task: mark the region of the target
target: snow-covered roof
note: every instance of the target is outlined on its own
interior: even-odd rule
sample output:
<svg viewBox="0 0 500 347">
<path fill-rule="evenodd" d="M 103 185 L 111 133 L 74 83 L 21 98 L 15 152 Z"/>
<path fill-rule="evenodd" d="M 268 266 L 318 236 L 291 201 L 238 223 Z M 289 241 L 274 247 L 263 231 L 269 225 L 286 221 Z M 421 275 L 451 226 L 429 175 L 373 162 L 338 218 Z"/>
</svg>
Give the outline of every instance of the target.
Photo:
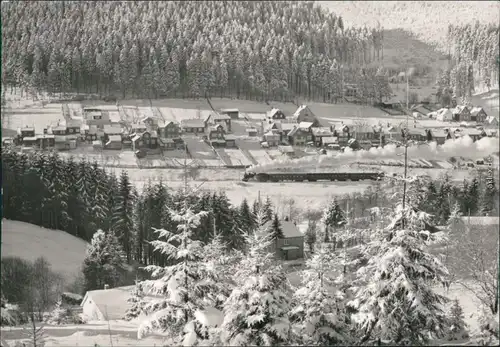
<svg viewBox="0 0 500 347">
<path fill-rule="evenodd" d="M 312 131 L 313 135 L 318 136 L 332 136 L 333 134 L 330 128 L 328 127 L 318 127 L 316 128 L 312 128 Z"/>
<path fill-rule="evenodd" d="M 131 126 L 132 129 L 146 129 L 146 125 L 142 123 L 133 123 Z"/>
<path fill-rule="evenodd" d="M 238 138 L 235 135 L 231 134 L 227 134 L 223 136 L 225 137 L 224 138 L 226 141 L 231 140 L 235 140 Z"/>
<path fill-rule="evenodd" d="M 281 151 L 283 153 L 294 153 L 294 150 L 292 146 L 278 146 L 279 151 Z"/>
<path fill-rule="evenodd" d="M 122 140 L 121 136 L 119 135 L 110 135 L 109 138 L 109 142 L 121 142 Z"/>
<path fill-rule="evenodd" d="M 486 122 L 490 124 L 491 124 L 495 122 L 499 123 L 498 122 L 498 119 L 494 116 L 490 116 L 492 115 L 488 116 L 487 115 Z"/>
<path fill-rule="evenodd" d="M 293 222 L 289 221 L 280 221 L 284 238 L 304 237 L 304 235 L 300 232 L 298 228 Z M 266 228 L 270 227 L 272 223 L 272 221 L 268 221 L 265 226 L 266 226 Z"/>
<path fill-rule="evenodd" d="M 54 139 L 55 137 L 54 135 L 46 134 L 38 134 L 40 135 L 36 135 L 36 139 Z"/>
<path fill-rule="evenodd" d="M 298 128 L 304 129 L 308 129 L 312 127 L 313 126 L 313 122 L 300 122 L 298 126 L 300 127 Z"/>
<path fill-rule="evenodd" d="M 52 131 L 66 131 L 67 127 L 66 126 L 62 126 L 60 125 L 58 126 L 52 127 Z"/>
<path fill-rule="evenodd" d="M 269 131 L 263 135 L 267 137 L 272 136 L 278 137 L 281 135 L 273 133 L 272 131 Z"/>
<path fill-rule="evenodd" d="M 484 109 L 481 107 L 473 107 L 470 112 L 471 114 L 471 115 L 475 116 Z"/>
<path fill-rule="evenodd" d="M 246 132 L 257 132 L 257 129 L 252 127 L 250 128 L 246 128 Z"/>
<path fill-rule="evenodd" d="M 276 113 L 280 111 L 281 110 L 277 108 L 273 108 L 273 110 L 272 108 L 270 112 L 269 110 L 268 117 L 273 117 Z"/>
<path fill-rule="evenodd" d="M 336 137 L 330 136 L 332 137 L 323 137 L 322 140 L 323 144 L 334 144 L 338 143 L 338 138 Z"/>
<path fill-rule="evenodd" d="M 226 114 L 221 114 L 217 112 L 212 112 L 209 117 L 213 120 L 229 120 L 232 118 Z"/>
<path fill-rule="evenodd" d="M 201 128 L 205 127 L 205 121 L 202 119 L 183 119 L 185 120 L 181 120 L 181 126 L 185 128 Z"/>
<path fill-rule="evenodd" d="M 221 109 L 220 112 L 224 113 L 228 113 L 239 112 L 239 109 L 235 108 L 227 108 L 225 109 Z"/>
<path fill-rule="evenodd" d="M 109 134 L 113 134 L 113 135 L 117 134 L 121 134 L 122 132 L 122 128 L 118 126 L 106 125 L 104 125 L 104 133 Z"/>
<path fill-rule="evenodd" d="M 127 301 L 131 296 L 135 286 L 130 286 L 119 287 L 107 289 L 88 291 L 82 301 L 81 306 L 83 307 L 87 302 L 90 297 L 102 315 L 106 320 L 119 320 L 124 318 L 127 310 L 131 304 Z M 156 297 L 148 294 L 146 298 L 153 299 Z"/>
<path fill-rule="evenodd" d="M 307 105 L 302 105 L 299 107 L 298 108 L 293 115 L 294 117 L 298 117 L 301 113 L 303 110 L 307 108 Z"/>
</svg>

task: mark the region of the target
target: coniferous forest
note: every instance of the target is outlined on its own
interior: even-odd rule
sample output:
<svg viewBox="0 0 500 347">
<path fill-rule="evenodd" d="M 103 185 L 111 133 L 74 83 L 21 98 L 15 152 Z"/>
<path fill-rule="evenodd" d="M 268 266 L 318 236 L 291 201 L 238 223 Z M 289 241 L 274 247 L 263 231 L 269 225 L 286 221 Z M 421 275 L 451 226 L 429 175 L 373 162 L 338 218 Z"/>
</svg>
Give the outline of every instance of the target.
<svg viewBox="0 0 500 347">
<path fill-rule="evenodd" d="M 162 262 L 161 254 L 153 252 L 152 246 L 146 242 L 156 239 L 152 228 L 175 230 L 177 223 L 170 218 L 169 209 L 175 209 L 185 196 L 176 189 L 168 188 L 168 182 L 148 182 L 140 194 L 132 185 L 125 170 L 118 177 L 105 171 L 94 163 L 61 159 L 57 153 L 38 152 L 27 154 L 20 154 L 8 148 L 2 148 L 3 198 L 3 214 L 5 218 L 27 222 L 47 228 L 62 230 L 89 242 L 97 229 L 113 230 L 120 240 L 128 262 L 133 260 L 143 264 L 158 264 Z M 454 184 L 446 177 L 440 181 L 428 181 L 414 188 L 417 194 L 422 197 L 419 208 L 432 214 L 436 224 L 445 225 L 456 203 L 462 215 L 498 215 L 497 193 L 499 188 L 492 169 L 460 184 Z M 232 205 L 224 192 L 213 192 L 206 190 L 199 194 L 190 196 L 188 204 L 195 211 L 208 211 L 201 223 L 193 232 L 194 238 L 207 243 L 213 236 L 214 226 L 231 249 L 241 249 L 243 242 L 243 231 L 251 229 L 254 225 L 254 216 L 259 207 L 258 201 L 252 202 L 245 200 L 238 206 Z M 390 206 L 390 201 L 384 187 L 379 185 L 352 199 L 351 207 L 363 210 L 378 206 Z M 268 198 L 263 197 L 262 202 L 268 220 L 272 220 L 276 209 Z M 307 218 L 307 211 L 302 211 L 302 217 Z M 399 187 L 391 187 L 397 191 Z"/>
<path fill-rule="evenodd" d="M 379 89 L 373 85 L 384 82 L 384 71 L 375 68 L 365 69 L 358 68 L 379 59 L 382 49 L 382 29 L 354 28 L 344 23 L 342 18 L 310 2 L 207 1 L 131 2 L 16 2 L 2 3 L 2 85 L 18 86 L 34 91 L 94 93 L 104 95 L 114 93 L 120 97 L 130 96 L 155 98 L 166 97 L 235 96 L 239 98 L 258 99 L 272 98 L 286 100 L 296 96 L 336 101 L 341 95 L 341 84 L 359 80 L 372 81 L 362 93 L 375 96 Z"/>
</svg>

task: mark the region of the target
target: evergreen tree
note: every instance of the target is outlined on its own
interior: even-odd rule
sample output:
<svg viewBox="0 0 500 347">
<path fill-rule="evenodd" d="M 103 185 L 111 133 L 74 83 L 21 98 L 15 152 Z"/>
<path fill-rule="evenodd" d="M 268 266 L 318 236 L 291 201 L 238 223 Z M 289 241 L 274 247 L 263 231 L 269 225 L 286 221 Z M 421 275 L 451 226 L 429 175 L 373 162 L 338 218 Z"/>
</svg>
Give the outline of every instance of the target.
<svg viewBox="0 0 500 347">
<path fill-rule="evenodd" d="M 254 231 L 246 234 L 247 250 L 246 254 L 240 263 L 234 277 L 235 287 L 224 305 L 224 318 L 221 328 L 221 342 L 225 345 L 277 345 L 289 343 L 288 338 L 290 331 L 290 324 L 288 318 L 288 313 L 290 309 L 290 304 L 286 293 L 284 273 L 280 266 L 274 265 L 273 255 L 267 251 L 273 242 L 272 236 L 268 233 L 264 225 L 265 214 L 261 212 L 257 217 L 258 228 Z"/>
<path fill-rule="evenodd" d="M 129 321 L 136 318 L 140 316 L 144 309 L 144 305 L 145 303 L 143 299 L 144 297 L 144 292 L 141 283 L 137 282 L 131 294 L 131 297 L 126 301 L 131 305 L 127 310 L 124 318 Z"/>
<path fill-rule="evenodd" d="M 358 292 L 354 300 L 348 304 L 358 311 L 353 318 L 362 334 L 361 343 L 365 343 L 371 339 L 381 339 L 391 344 L 400 344 L 404 343 L 413 345 L 427 343 L 430 336 L 440 337 L 444 332 L 446 321 L 442 306 L 446 302 L 446 298 L 434 292 L 433 286 L 440 283 L 446 286 L 448 272 L 438 259 L 427 251 L 426 243 L 433 241 L 435 235 L 424 230 L 429 222 L 430 216 L 411 207 L 404 209 L 399 205 L 396 209 L 394 218 L 385 231 L 385 235 L 370 243 L 367 254 L 368 264 L 357 272 L 363 275 L 361 279 L 365 284 Z"/>
<path fill-rule="evenodd" d="M 315 246 L 317 240 L 317 236 L 316 231 L 317 227 L 316 223 L 310 220 L 308 223 L 308 227 L 305 234 L 305 242 L 309 247 L 311 254 L 314 253 L 314 244 Z"/>
<path fill-rule="evenodd" d="M 306 269 L 302 271 L 302 285 L 294 294 L 296 301 L 299 304 L 292 310 L 292 316 L 298 329 L 297 333 L 301 342 L 307 345 L 318 345 L 322 346 L 341 345 L 349 344 L 349 332 L 346 323 L 346 313 L 343 303 L 344 296 L 342 292 L 337 290 L 335 287 L 338 283 L 330 277 L 331 269 L 335 266 L 331 251 L 323 244 L 312 257 L 306 261 Z"/>
<path fill-rule="evenodd" d="M 119 194 L 117 197 L 117 202 L 113 210 L 112 225 L 112 229 L 118 237 L 121 243 L 127 259 L 127 263 L 130 263 L 132 254 L 133 234 L 133 222 L 132 218 L 133 214 L 133 210 L 134 198 L 132 194 L 132 187 L 126 170 L 121 172 L 119 184 Z"/>
<path fill-rule="evenodd" d="M 273 205 L 271 200 L 268 195 L 262 207 L 264 215 L 265 216 L 264 219 L 265 222 L 270 221 L 273 219 Z"/>
<path fill-rule="evenodd" d="M 86 291 L 99 289 L 103 289 L 105 284 L 107 284 L 112 287 L 118 284 L 120 280 L 120 272 L 123 262 L 123 251 L 117 238 L 112 232 L 106 233 L 99 229 L 93 236 L 90 244 L 87 248 L 87 251 L 83 266 L 84 284 Z"/>
<path fill-rule="evenodd" d="M 166 266 L 149 265 L 145 268 L 152 273 L 153 280 L 142 282 L 145 292 L 163 296 L 161 300 L 145 303 L 144 312 L 149 315 L 147 320 L 141 323 L 138 334 L 139 338 L 152 331 L 158 330 L 166 332 L 174 344 L 194 345 L 199 341 L 207 338 L 202 325 L 197 319 L 198 314 L 213 304 L 207 301 L 215 286 L 211 281 L 206 281 L 207 277 L 204 273 L 205 269 L 201 261 L 203 257 L 203 247 L 200 241 L 192 241 L 193 230 L 199 225 L 202 218 L 208 214 L 204 211 L 194 213 L 187 203 L 189 196 L 185 187 L 183 203 L 179 208 L 179 212 L 170 208 L 169 212 L 173 220 L 178 223 L 176 234 L 163 229 L 154 229 L 158 234 L 158 239 L 150 242 L 154 247 L 155 251 L 160 252 L 175 260 L 175 264 Z"/>
<path fill-rule="evenodd" d="M 242 230 L 249 230 L 253 229 L 254 225 L 254 216 L 250 209 L 247 198 L 244 198 L 238 210 L 239 220 L 239 225 Z"/>
<path fill-rule="evenodd" d="M 338 228 L 343 226 L 347 223 L 347 219 L 344 211 L 340 207 L 336 200 L 334 198 L 325 210 L 322 219 L 322 223 L 325 227 L 325 242 L 329 241 L 330 234 L 330 229 L 333 229 L 333 233 Z"/>
<path fill-rule="evenodd" d="M 492 167 L 490 167 L 485 178 L 485 183 L 483 192 L 481 198 L 481 209 L 480 211 L 483 216 L 487 216 L 492 215 L 497 212 L 498 202 L 498 192 L 495 181 L 494 172 Z"/>
<path fill-rule="evenodd" d="M 270 233 L 275 241 L 284 238 L 282 226 L 279 220 L 279 218 L 277 214 L 275 213 L 271 223 L 270 224 L 269 229 Z"/>
<path fill-rule="evenodd" d="M 49 315 L 47 318 L 46 322 L 51 325 L 55 325 L 68 324 L 72 323 L 70 310 L 68 308 L 64 308 L 60 299 L 56 304 L 56 306 L 52 312 L 51 311 Z"/>
<path fill-rule="evenodd" d="M 449 322 L 448 324 L 447 339 L 450 341 L 455 340 L 459 340 L 464 339 L 468 337 L 467 326 L 464 321 L 464 317 L 463 310 L 458 301 L 458 299 L 452 300 L 452 305 L 448 313 L 448 318 Z"/>
</svg>

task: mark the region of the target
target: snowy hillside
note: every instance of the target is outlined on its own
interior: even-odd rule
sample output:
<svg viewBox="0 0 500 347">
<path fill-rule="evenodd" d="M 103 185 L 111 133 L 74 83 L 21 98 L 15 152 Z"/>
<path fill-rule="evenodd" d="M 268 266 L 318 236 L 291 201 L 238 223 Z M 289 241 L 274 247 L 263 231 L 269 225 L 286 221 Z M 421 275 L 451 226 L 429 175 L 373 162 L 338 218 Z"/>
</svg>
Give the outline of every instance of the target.
<svg viewBox="0 0 500 347">
<path fill-rule="evenodd" d="M 449 1 L 331 1 L 317 1 L 340 16 L 347 22 L 353 25 L 361 26 L 365 25 L 373 27 L 380 23 L 384 29 L 404 29 L 412 32 L 425 41 L 432 42 L 442 45 L 446 42 L 447 29 L 449 24 L 456 25 L 470 23 L 477 21 L 481 23 L 499 23 L 500 18 L 499 9 L 500 4 L 496 1 L 459 1 L 453 2 L 453 7 L 451 11 Z"/>
<path fill-rule="evenodd" d="M 34 261 L 39 257 L 44 257 L 52 266 L 53 271 L 62 275 L 67 279 L 71 279 L 79 272 L 84 259 L 87 245 L 86 242 L 67 233 L 59 230 L 54 230 L 42 228 L 38 226 L 22 222 L 2 219 L 1 230 L 2 243 L 1 248 L 1 253 L 2 257 L 19 257 L 28 261 Z"/>
</svg>

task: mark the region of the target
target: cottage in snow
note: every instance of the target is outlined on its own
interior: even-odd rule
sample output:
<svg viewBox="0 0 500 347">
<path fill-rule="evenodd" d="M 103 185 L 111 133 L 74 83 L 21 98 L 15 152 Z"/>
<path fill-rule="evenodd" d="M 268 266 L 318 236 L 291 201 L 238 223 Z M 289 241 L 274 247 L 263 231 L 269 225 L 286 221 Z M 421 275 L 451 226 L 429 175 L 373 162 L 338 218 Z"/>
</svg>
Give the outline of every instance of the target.
<svg viewBox="0 0 500 347">
<path fill-rule="evenodd" d="M 132 296 L 132 292 L 136 286 L 132 286 L 116 287 L 117 288 L 87 291 L 80 305 L 82 307 L 84 316 L 89 320 L 101 321 L 112 320 L 119 320 L 124 319 L 127 310 L 131 305 L 127 300 Z M 151 300 L 155 298 L 155 296 L 147 295 L 145 300 Z"/>
</svg>

